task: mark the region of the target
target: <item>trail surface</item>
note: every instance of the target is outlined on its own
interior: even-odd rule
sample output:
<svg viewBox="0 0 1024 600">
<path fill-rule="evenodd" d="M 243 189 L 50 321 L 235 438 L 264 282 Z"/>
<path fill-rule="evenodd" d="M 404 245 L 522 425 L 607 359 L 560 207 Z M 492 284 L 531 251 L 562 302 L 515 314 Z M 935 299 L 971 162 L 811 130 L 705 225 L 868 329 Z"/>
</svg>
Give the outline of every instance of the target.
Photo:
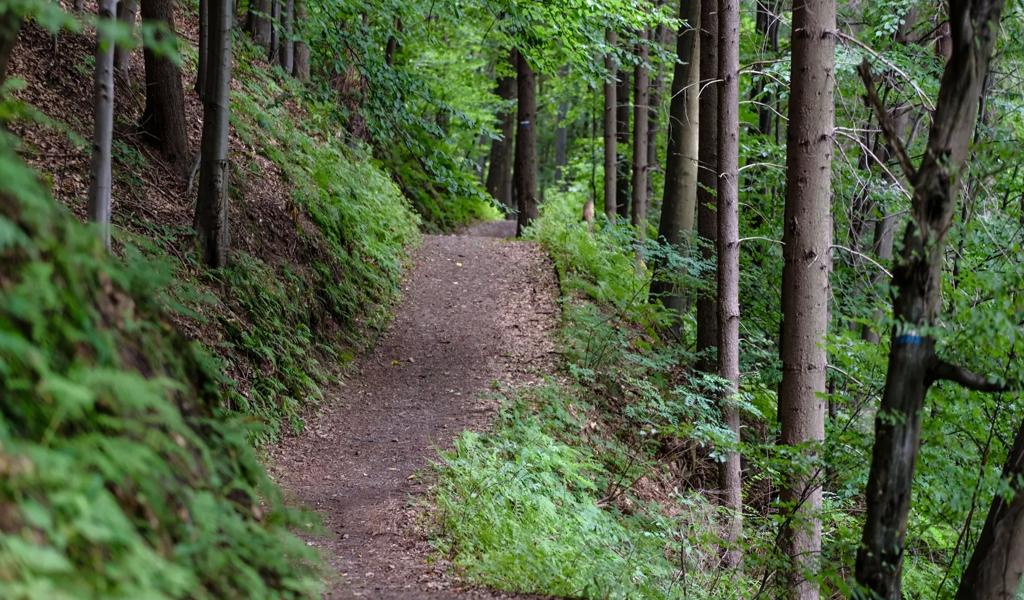
<svg viewBox="0 0 1024 600">
<path fill-rule="evenodd" d="M 411 499 L 427 490 L 430 478 L 416 476 L 464 429 L 485 429 L 497 403 L 484 397 L 494 380 L 519 385 L 534 381 L 551 368 L 553 347 L 550 335 L 557 323 L 557 286 L 551 264 L 536 244 L 503 240 L 514 233 L 514 222 L 496 222 L 479 225 L 458 236 L 426 236 L 415 256 L 394 321 L 375 351 L 361 360 L 356 374 L 336 388 L 301 436 L 284 441 L 271 455 L 271 472 L 293 499 L 321 514 L 329 535 L 312 539 L 335 574 L 328 582 L 327 598 L 420 599 L 484 599 L 513 597 L 460 584 L 443 564 L 427 564 L 430 548 L 417 526 Z"/>
</svg>

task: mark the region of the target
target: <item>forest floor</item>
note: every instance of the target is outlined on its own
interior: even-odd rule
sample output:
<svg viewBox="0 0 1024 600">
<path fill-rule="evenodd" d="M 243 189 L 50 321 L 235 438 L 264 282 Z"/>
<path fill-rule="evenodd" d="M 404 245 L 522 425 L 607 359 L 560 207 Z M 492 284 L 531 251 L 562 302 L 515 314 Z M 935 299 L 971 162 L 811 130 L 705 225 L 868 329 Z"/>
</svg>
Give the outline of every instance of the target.
<svg viewBox="0 0 1024 600">
<path fill-rule="evenodd" d="M 393 322 L 375 350 L 360 359 L 356 373 L 327 392 L 318 413 L 309 417 L 304 434 L 287 439 L 271 451 L 271 473 L 291 498 L 320 514 L 326 533 L 308 540 L 320 549 L 330 572 L 326 597 L 387 599 L 510 598 L 514 596 L 471 587 L 459 581 L 428 543 L 421 500 L 431 483 L 430 462 L 464 430 L 485 430 L 499 403 L 486 392 L 500 385 L 528 386 L 552 371 L 555 361 L 553 335 L 558 325 L 557 282 L 550 261 L 537 244 L 502 239 L 514 235 L 514 221 L 482 223 L 459 235 L 426 236 L 415 254 Z"/>
</svg>

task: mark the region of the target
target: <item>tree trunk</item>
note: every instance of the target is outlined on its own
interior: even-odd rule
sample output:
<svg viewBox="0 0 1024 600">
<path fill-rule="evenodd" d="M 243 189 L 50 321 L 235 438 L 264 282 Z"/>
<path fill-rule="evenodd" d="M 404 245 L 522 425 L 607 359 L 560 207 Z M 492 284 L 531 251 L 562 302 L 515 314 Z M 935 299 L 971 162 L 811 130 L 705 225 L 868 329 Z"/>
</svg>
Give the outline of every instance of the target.
<svg viewBox="0 0 1024 600">
<path fill-rule="evenodd" d="M 658 169 L 661 164 L 658 157 L 657 140 L 660 124 L 660 110 L 662 102 L 661 98 L 664 81 L 660 63 L 654 63 L 655 67 L 649 88 L 649 100 L 647 134 L 647 167 L 646 171 L 647 193 L 648 203 L 653 196 L 653 183 L 650 174 Z M 651 39 L 652 45 L 663 48 L 668 44 L 666 40 L 668 29 L 660 23 L 655 29 Z M 656 4 L 659 8 L 665 4 L 664 0 L 657 0 Z"/>
<path fill-rule="evenodd" d="M 893 315 L 898 325 L 892 334 L 887 375 L 875 427 L 875 440 L 866 493 L 867 511 L 862 541 L 856 558 L 856 583 L 881 599 L 896 600 L 900 599 L 902 558 L 920 428 L 921 411 L 928 388 L 937 379 L 951 379 L 976 389 L 994 389 L 977 381 L 981 378 L 942 362 L 935 354 L 935 340 L 925 331 L 936 323 L 941 306 L 942 266 L 945 253 L 945 237 L 951 223 L 959 187 L 958 177 L 965 161 L 995 40 L 1004 0 L 950 0 L 951 56 L 944 70 L 928 142 L 919 167 L 911 174 L 914 187 L 910 218 L 904 235 L 902 252 L 893 270 Z M 904 154 L 900 159 L 905 171 L 913 170 Z"/>
<path fill-rule="evenodd" d="M 137 0 L 123 0 L 118 3 L 117 10 L 117 15 L 118 21 L 131 31 L 134 31 L 136 23 L 138 10 L 138 5 Z M 124 80 L 127 80 L 129 76 L 129 63 L 131 50 L 120 45 L 115 48 L 114 63 L 115 73 Z"/>
<path fill-rule="evenodd" d="M 719 165 L 717 214 L 718 220 L 718 375 L 729 384 L 723 395 L 721 406 L 726 425 L 732 430 L 735 438 L 739 441 L 740 417 L 730 398 L 738 392 L 739 380 L 739 325 L 740 317 L 739 294 L 738 165 L 739 106 L 738 99 L 739 45 L 739 0 L 718 0 L 719 22 L 719 74 L 720 78 L 718 124 L 718 151 Z M 738 544 L 742 525 L 741 468 L 739 452 L 728 451 L 724 462 L 720 463 L 719 483 L 723 496 L 723 503 L 730 513 L 725 535 L 726 548 L 723 561 L 726 568 L 739 566 L 742 556 Z"/>
<path fill-rule="evenodd" d="M 815 464 L 818 448 L 825 436 L 826 351 L 825 341 L 828 325 L 832 235 L 831 208 L 831 165 L 834 116 L 834 65 L 836 14 L 835 0 L 796 0 L 793 9 L 791 84 L 788 122 L 786 196 L 783 240 L 782 317 L 782 341 L 779 354 L 783 366 L 778 405 L 782 444 L 800 449 L 811 465 Z M 786 477 L 781 497 L 789 518 L 784 547 L 790 560 L 787 590 L 793 600 L 818 600 L 819 594 L 816 578 L 821 551 L 822 474 L 800 469 Z"/>
<path fill-rule="evenodd" d="M 256 43 L 264 48 L 269 50 L 271 42 L 273 24 L 270 17 L 272 11 L 271 0 L 250 0 L 250 6 L 248 14 L 247 28 Z"/>
<path fill-rule="evenodd" d="M 146 103 L 139 125 L 148 140 L 159 148 L 164 157 L 175 167 L 182 169 L 189 158 L 188 142 L 184 108 L 184 95 L 180 70 L 167 56 L 158 55 L 149 48 L 144 48 L 146 91 Z M 175 28 L 173 9 L 174 0 L 141 0 L 141 15 L 144 20 L 164 22 L 173 35 Z"/>
<path fill-rule="evenodd" d="M 517 97 L 518 101 L 514 167 L 514 181 L 518 206 L 517 236 L 521 236 L 523 231 L 538 215 L 538 182 L 536 117 L 537 113 L 536 86 L 536 76 L 527 58 L 516 51 L 517 83 Z"/>
<path fill-rule="evenodd" d="M 195 225 L 204 263 L 215 268 L 224 266 L 228 263 L 229 243 L 228 193 L 229 187 L 229 86 L 231 77 L 232 57 L 231 43 L 233 14 L 231 0 L 207 0 L 209 4 L 210 27 L 209 34 L 209 60 L 206 85 L 207 95 L 203 102 L 204 112 L 198 197 L 195 218 Z"/>
<path fill-rule="evenodd" d="M 557 120 L 554 144 L 554 181 L 556 184 L 563 183 L 564 173 L 564 168 L 567 164 L 568 142 L 568 131 L 565 125 L 565 121 L 568 110 L 567 103 L 561 102 L 557 109 Z M 566 72 L 561 75 L 565 76 Z"/>
<path fill-rule="evenodd" d="M 1024 565 L 1024 515 L 1024 422 L 1019 429 L 1003 469 L 1002 479 L 1013 493 L 1010 499 L 998 492 L 994 497 L 981 533 L 970 561 L 961 578 L 955 600 L 1012 600 L 1017 598 Z"/>
<path fill-rule="evenodd" d="M 683 23 L 677 33 L 676 59 L 671 90 L 664 192 L 659 223 L 659 240 L 680 251 L 688 233 L 693 229 L 697 194 L 698 112 L 700 3 L 693 0 L 680 0 L 680 19 Z M 683 291 L 676 289 L 670 279 L 654 277 L 651 287 L 651 299 L 660 298 L 663 305 L 681 316 L 685 306 Z"/>
<path fill-rule="evenodd" d="M 878 261 L 884 265 L 891 261 L 893 256 L 894 231 L 896 216 L 892 214 L 887 214 L 875 222 L 873 249 Z M 877 344 L 881 341 L 879 332 L 875 329 L 866 324 L 862 328 L 862 340 Z M 877 272 L 872 282 L 876 287 L 884 280 L 882 272 Z M 880 323 L 884 315 L 880 309 L 874 313 L 876 323 Z"/>
<path fill-rule="evenodd" d="M 755 30 L 763 37 L 763 49 L 771 53 L 773 59 L 779 50 L 779 0 L 756 0 Z M 772 106 L 774 99 L 766 93 L 766 83 L 771 80 L 765 76 L 755 76 L 752 89 L 751 97 L 757 101 L 758 125 L 758 132 L 766 136 L 771 135 L 773 128 L 773 111 Z"/>
<path fill-rule="evenodd" d="M 105 247 L 109 250 L 111 246 L 110 229 L 111 214 L 112 168 L 111 148 L 113 129 L 114 89 L 114 47 L 113 40 L 98 33 L 96 42 L 94 84 L 94 128 L 90 175 L 90 184 L 87 208 L 88 218 L 97 224 L 100 237 Z M 112 22 L 115 18 L 117 0 L 100 0 L 98 6 L 98 17 L 100 21 Z"/>
<path fill-rule="evenodd" d="M 0 46 L 0 85 L 6 80 L 7 68 L 11 54 L 16 44 L 22 21 L 21 15 L 12 10 L 10 6 L 5 6 L 0 11 Z"/>
<path fill-rule="evenodd" d="M 644 42 L 649 39 L 650 31 L 643 31 L 640 35 L 640 42 L 637 47 L 639 64 L 635 67 L 634 78 L 633 144 L 631 222 L 640 238 L 644 238 L 646 232 L 648 195 L 647 182 L 647 142 L 649 107 L 649 96 L 648 47 Z"/>
<path fill-rule="evenodd" d="M 310 49 L 304 37 L 304 30 L 306 21 L 308 17 L 308 12 L 306 0 L 295 0 L 295 15 L 293 27 L 295 31 L 297 38 L 294 42 L 294 65 L 292 71 L 292 75 L 300 81 L 308 81 L 310 77 Z"/>
<path fill-rule="evenodd" d="M 280 65 L 285 72 L 289 74 L 293 71 L 294 63 L 293 20 L 294 0 L 281 0 L 282 4 L 281 9 L 281 28 L 278 59 Z"/>
<path fill-rule="evenodd" d="M 198 8 L 199 15 L 198 24 L 198 41 L 197 48 L 198 54 L 196 78 L 194 88 L 195 93 L 201 101 L 205 99 L 206 92 L 205 88 L 207 79 L 209 44 L 209 0 L 198 0 L 199 3 Z"/>
<path fill-rule="evenodd" d="M 616 98 L 617 86 L 614 80 L 617 70 L 613 54 L 609 53 L 605 56 L 604 63 L 607 74 L 607 78 L 604 83 L 604 131 L 603 135 L 604 145 L 604 211 L 609 221 L 614 222 L 616 217 L 617 205 L 616 198 L 617 180 L 617 141 Z M 606 32 L 606 43 L 609 48 L 614 48 L 617 42 L 617 34 L 609 28 Z"/>
<path fill-rule="evenodd" d="M 281 2 L 284 0 L 270 0 L 270 30 L 269 43 L 267 47 L 267 61 L 273 63 L 277 61 L 280 49 L 281 37 L 280 31 L 281 15 Z"/>
<path fill-rule="evenodd" d="M 716 257 L 717 237 L 717 184 L 719 168 L 717 145 L 717 131 L 719 87 L 718 78 L 718 23 L 717 0 L 700 0 L 699 69 L 700 83 L 698 105 L 699 118 L 703 126 L 698 127 L 698 154 L 697 223 L 703 261 L 717 265 Z M 717 359 L 715 355 L 718 339 L 716 290 L 709 282 L 708 289 L 698 293 L 696 308 L 696 350 L 700 356 L 697 366 L 701 371 L 708 373 L 717 372 Z"/>
<path fill-rule="evenodd" d="M 616 123 L 617 147 L 617 163 L 618 167 L 617 178 L 617 200 L 616 204 L 619 217 L 624 221 L 628 221 L 630 216 L 630 184 L 631 176 L 630 159 L 628 153 L 630 138 L 630 122 L 632 90 L 629 69 L 619 69 L 618 74 Z"/>
<path fill-rule="evenodd" d="M 501 138 L 492 140 L 486 186 L 487 191 L 505 208 L 508 215 L 516 211 L 512 197 L 512 181 L 515 135 L 515 120 L 516 110 L 512 105 L 516 97 L 516 78 L 512 76 L 503 76 L 498 79 L 496 92 L 503 104 L 497 115 Z"/>
</svg>

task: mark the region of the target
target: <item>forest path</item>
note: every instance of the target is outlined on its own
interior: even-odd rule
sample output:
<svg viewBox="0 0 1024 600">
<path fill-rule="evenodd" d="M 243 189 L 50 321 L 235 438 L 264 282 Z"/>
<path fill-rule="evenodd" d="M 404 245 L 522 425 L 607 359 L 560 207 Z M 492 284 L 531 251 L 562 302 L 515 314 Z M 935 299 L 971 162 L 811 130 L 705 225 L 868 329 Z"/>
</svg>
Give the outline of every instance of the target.
<svg viewBox="0 0 1024 600">
<path fill-rule="evenodd" d="M 425 492 L 430 482 L 417 475 L 465 429 L 484 430 L 498 403 L 484 397 L 494 381 L 520 385 L 552 370 L 554 348 L 550 333 L 557 327 L 557 284 L 551 263 L 537 244 L 500 239 L 514 235 L 514 221 L 482 223 L 459 235 L 427 236 L 415 255 L 393 323 L 377 348 L 359 361 L 357 372 L 328 394 L 319 412 L 308 423 L 304 434 L 286 440 L 271 452 L 271 472 L 289 497 L 321 514 L 328 535 L 309 539 L 322 553 L 334 577 L 328 579 L 326 598 L 419 599 L 465 598 L 482 599 L 514 597 L 506 594 L 465 586 L 449 575 L 444 565 L 426 563 L 431 550 L 416 524 L 416 512 L 409 499 Z"/>
</svg>

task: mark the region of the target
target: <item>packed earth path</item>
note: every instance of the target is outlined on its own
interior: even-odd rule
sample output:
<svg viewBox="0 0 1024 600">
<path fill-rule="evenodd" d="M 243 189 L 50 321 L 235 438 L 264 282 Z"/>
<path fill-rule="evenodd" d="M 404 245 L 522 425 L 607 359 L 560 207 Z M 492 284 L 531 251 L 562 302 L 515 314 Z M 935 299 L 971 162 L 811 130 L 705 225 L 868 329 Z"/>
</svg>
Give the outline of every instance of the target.
<svg viewBox="0 0 1024 600">
<path fill-rule="evenodd" d="M 515 234 L 514 221 L 481 223 L 458 235 L 427 235 L 415 253 L 393 321 L 377 348 L 360 360 L 355 373 L 329 391 L 319 412 L 309 418 L 304 434 L 286 440 L 271 452 L 271 473 L 293 501 L 320 513 L 326 533 L 308 540 L 320 549 L 330 572 L 326 585 L 326 598 L 419 599 L 466 598 L 471 599 L 510 598 L 514 596 L 466 585 L 431 548 L 423 523 L 421 503 L 431 483 L 430 464 L 464 430 L 485 430 L 499 403 L 490 392 L 496 385 L 530 385 L 552 370 L 554 360 L 553 334 L 558 322 L 557 284 L 552 264 L 537 244 L 505 239 Z"/>
</svg>

